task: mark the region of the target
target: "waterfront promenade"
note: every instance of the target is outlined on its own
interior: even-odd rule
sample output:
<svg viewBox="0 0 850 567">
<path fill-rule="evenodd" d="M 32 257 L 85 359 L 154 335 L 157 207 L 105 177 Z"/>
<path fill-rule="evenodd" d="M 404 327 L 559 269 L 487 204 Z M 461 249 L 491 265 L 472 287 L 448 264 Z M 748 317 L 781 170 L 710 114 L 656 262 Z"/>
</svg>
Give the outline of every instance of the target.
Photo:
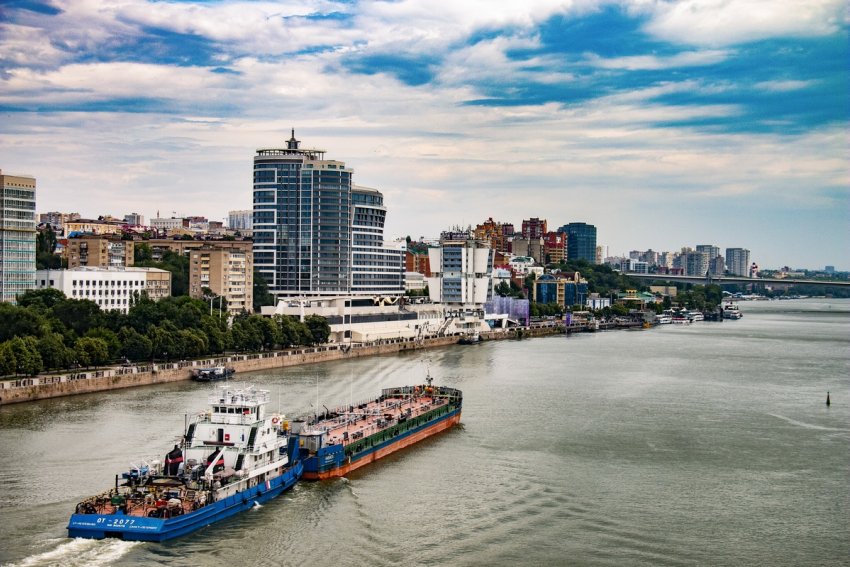
<svg viewBox="0 0 850 567">
<path fill-rule="evenodd" d="M 52 398 L 173 382 L 190 379 L 194 369 L 215 366 L 226 366 L 234 369 L 237 373 L 278 368 L 400 352 L 407 352 L 456 344 L 460 336 L 447 336 L 422 339 L 393 339 L 369 343 L 355 343 L 349 349 L 336 345 L 329 345 L 246 354 L 237 354 L 197 360 L 124 367 L 110 367 L 98 370 L 56 375 L 44 375 L 0 382 L 0 405 L 20 403 Z M 486 333 L 482 335 L 485 340 L 502 340 L 538 337 L 567 332 L 583 332 L 589 330 L 586 325 L 578 324 L 566 328 L 562 326 L 554 326 Z"/>
</svg>

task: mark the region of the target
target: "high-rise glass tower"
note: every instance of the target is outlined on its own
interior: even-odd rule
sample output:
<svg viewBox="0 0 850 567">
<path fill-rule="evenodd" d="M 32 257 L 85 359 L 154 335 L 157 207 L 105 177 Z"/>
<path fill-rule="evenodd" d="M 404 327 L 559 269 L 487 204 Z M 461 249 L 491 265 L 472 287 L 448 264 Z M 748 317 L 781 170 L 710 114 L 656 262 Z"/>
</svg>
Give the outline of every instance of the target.
<svg viewBox="0 0 850 567">
<path fill-rule="evenodd" d="M 35 289 L 36 255 L 36 233 L 35 202 L 36 180 L 29 176 L 3 174 L 0 169 L 0 301 L 15 303 L 18 295 L 30 289 Z"/>
<path fill-rule="evenodd" d="M 570 223 L 561 227 L 558 232 L 567 233 L 567 260 L 573 260 L 581 258 L 585 259 L 588 263 L 592 264 L 596 263 L 596 239 L 597 235 L 595 226 L 584 223 Z"/>
<path fill-rule="evenodd" d="M 352 179 L 353 171 L 340 161 L 325 159 L 325 150 L 301 148 L 292 131 L 292 136 L 284 148 L 258 149 L 254 158 L 253 195 L 254 265 L 268 284 L 272 293 L 280 297 L 307 296 L 335 297 L 353 294 L 375 294 L 398 295 L 404 291 L 404 251 L 385 249 L 383 240 L 384 208 L 382 195 L 376 190 L 354 187 Z M 357 267 L 357 276 L 353 276 L 353 267 Z"/>
<path fill-rule="evenodd" d="M 352 205 L 354 209 L 352 220 L 352 278 L 351 295 L 374 295 L 389 296 L 400 295 L 404 292 L 405 282 L 405 254 L 403 250 L 385 245 L 383 234 L 386 209 L 383 203 L 383 195 L 377 190 L 359 186 L 352 186 Z"/>
</svg>

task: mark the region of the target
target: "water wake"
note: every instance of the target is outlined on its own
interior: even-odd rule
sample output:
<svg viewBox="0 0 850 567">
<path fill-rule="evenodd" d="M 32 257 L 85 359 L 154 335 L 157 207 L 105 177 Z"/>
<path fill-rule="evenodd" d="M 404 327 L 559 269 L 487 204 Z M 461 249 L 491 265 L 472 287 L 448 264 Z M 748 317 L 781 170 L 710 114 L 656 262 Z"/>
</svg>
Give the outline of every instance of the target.
<svg viewBox="0 0 850 567">
<path fill-rule="evenodd" d="M 3 567 L 36 567 L 40 566 L 75 567 L 97 567 L 110 564 L 120 558 L 142 542 L 127 542 L 115 539 L 105 540 L 97 540 L 77 538 L 48 551 L 28 557 L 17 563 L 8 564 Z"/>
<path fill-rule="evenodd" d="M 809 429 L 816 430 L 824 431 L 843 432 L 850 432 L 850 429 L 844 428 L 837 428 L 821 426 L 797 421 L 787 417 L 776 414 L 767 414 L 772 416 L 785 421 L 793 425 Z"/>
</svg>

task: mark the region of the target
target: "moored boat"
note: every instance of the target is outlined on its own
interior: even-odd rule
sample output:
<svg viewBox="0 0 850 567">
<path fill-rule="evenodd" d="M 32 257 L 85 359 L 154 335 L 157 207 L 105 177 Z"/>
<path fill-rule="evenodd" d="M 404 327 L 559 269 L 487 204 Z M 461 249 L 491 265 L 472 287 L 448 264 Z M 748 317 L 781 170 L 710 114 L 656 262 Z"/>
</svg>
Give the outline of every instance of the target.
<svg viewBox="0 0 850 567">
<path fill-rule="evenodd" d="M 723 318 L 728 319 L 736 320 L 742 318 L 739 308 L 736 303 L 727 303 L 722 306 L 723 314 Z"/>
<path fill-rule="evenodd" d="M 308 421 L 292 421 L 291 436 L 300 449 L 300 458 L 304 465 L 303 479 L 324 479 L 341 476 L 455 425 L 460 421 L 462 406 L 462 392 L 457 389 L 432 385 L 432 378 L 426 377 L 426 384 L 384 389 L 380 397 L 355 405 L 344 406 L 313 417 Z"/>
<path fill-rule="evenodd" d="M 265 407 L 269 400 L 269 391 L 225 385 L 216 389 L 210 399 L 212 409 L 194 417 L 188 425 L 181 443 L 166 455 L 165 462 L 155 461 L 134 464 L 123 475 L 123 484 L 116 475 L 114 488 L 80 502 L 68 525 L 68 536 L 98 539 L 109 538 L 146 541 L 162 541 L 188 533 L 275 497 L 295 483 L 301 476 L 304 465 L 292 456 L 294 447 L 290 446 L 286 423 L 280 415 L 266 415 Z"/>
<path fill-rule="evenodd" d="M 472 335 L 468 335 L 458 340 L 457 344 L 462 345 L 470 345 L 479 344 L 485 341 L 480 335 L 477 329 Z"/>
<path fill-rule="evenodd" d="M 224 366 L 213 366 L 215 367 L 200 368 L 193 371 L 192 376 L 192 380 L 205 382 L 210 381 L 228 379 L 234 375 L 235 371 L 233 368 L 228 368 Z"/>
</svg>

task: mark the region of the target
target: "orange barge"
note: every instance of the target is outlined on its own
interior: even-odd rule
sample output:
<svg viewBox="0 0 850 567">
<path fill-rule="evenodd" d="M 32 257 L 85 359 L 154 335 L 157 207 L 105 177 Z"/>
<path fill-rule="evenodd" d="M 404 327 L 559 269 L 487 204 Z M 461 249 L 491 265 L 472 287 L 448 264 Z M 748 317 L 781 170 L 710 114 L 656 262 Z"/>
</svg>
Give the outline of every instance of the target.
<svg viewBox="0 0 850 567">
<path fill-rule="evenodd" d="M 453 426 L 460 421 L 462 406 L 462 392 L 456 389 L 432 385 L 429 376 L 425 385 L 383 389 L 380 397 L 355 405 L 344 406 L 313 417 L 308 421 L 297 420 L 291 423 L 290 434 L 297 445 L 304 468 L 302 479 L 326 479 L 341 476 Z"/>
</svg>

